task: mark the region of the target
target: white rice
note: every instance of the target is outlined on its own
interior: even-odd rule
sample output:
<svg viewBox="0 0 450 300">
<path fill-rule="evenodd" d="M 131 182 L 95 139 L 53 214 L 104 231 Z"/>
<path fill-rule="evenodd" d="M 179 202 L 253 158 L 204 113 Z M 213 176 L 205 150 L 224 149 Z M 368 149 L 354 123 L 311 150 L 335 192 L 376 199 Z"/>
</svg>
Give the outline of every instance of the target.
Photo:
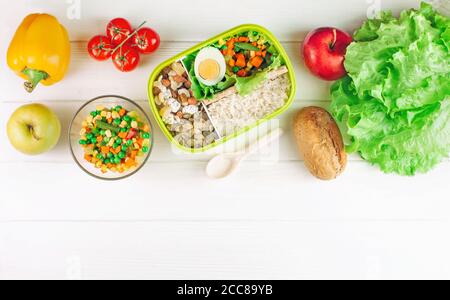
<svg viewBox="0 0 450 300">
<path fill-rule="evenodd" d="M 236 94 L 226 97 L 215 103 L 211 104 L 208 108 L 209 113 L 216 128 L 222 137 L 230 135 L 248 126 L 254 125 L 258 121 L 264 118 L 284 106 L 289 96 L 290 88 L 290 80 L 286 74 L 272 80 L 266 80 L 262 85 L 249 95 L 243 96 Z"/>
</svg>

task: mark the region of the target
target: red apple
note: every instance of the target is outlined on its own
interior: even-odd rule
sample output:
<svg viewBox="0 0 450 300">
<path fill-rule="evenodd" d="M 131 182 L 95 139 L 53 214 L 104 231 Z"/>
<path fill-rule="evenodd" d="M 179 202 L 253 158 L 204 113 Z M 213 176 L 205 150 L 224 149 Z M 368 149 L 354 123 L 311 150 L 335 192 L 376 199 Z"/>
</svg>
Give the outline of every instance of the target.
<svg viewBox="0 0 450 300">
<path fill-rule="evenodd" d="M 312 73 L 320 78 L 329 81 L 337 80 L 343 77 L 347 74 L 344 65 L 345 56 L 347 47 L 352 43 L 352 37 L 344 31 L 334 28 L 327 27 L 329 28 L 320 28 L 308 34 L 303 45 L 303 52 L 305 63 Z"/>
</svg>

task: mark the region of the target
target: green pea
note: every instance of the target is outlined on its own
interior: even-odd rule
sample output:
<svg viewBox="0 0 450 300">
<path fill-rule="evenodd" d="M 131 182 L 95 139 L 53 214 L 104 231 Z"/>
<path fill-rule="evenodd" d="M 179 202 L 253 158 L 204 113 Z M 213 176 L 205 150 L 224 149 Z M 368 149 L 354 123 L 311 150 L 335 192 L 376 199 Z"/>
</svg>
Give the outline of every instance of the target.
<svg viewBox="0 0 450 300">
<path fill-rule="evenodd" d="M 96 117 L 97 115 L 97 111 L 94 111 L 89 114 L 93 117 Z"/>
<path fill-rule="evenodd" d="M 120 164 L 121 163 L 121 159 L 119 157 L 115 157 L 117 158 L 114 158 L 114 163 L 116 164 Z"/>
<path fill-rule="evenodd" d="M 105 136 L 106 132 L 105 130 L 101 130 L 100 133 L 102 136 Z"/>
<path fill-rule="evenodd" d="M 96 138 L 95 137 L 90 140 L 91 142 L 91 144 L 96 144 L 97 142 Z"/>
<path fill-rule="evenodd" d="M 95 128 L 91 130 L 93 131 L 91 132 L 95 135 L 98 135 L 100 133 L 99 129 Z"/>
<path fill-rule="evenodd" d="M 130 123 L 131 119 L 128 115 L 127 115 L 123 117 L 123 120 L 127 122 L 128 123 Z"/>
<path fill-rule="evenodd" d="M 117 126 L 118 126 L 122 123 L 121 122 L 120 118 L 118 118 L 114 120 L 114 124 Z"/>
<path fill-rule="evenodd" d="M 122 145 L 123 140 L 121 138 L 117 138 L 116 143 L 120 145 L 121 143 Z"/>
<path fill-rule="evenodd" d="M 122 159 L 126 157 L 126 153 L 122 151 L 122 153 L 121 151 L 118 155 L 120 159 L 121 158 Z"/>
<path fill-rule="evenodd" d="M 97 159 L 102 160 L 104 159 L 103 155 L 99 153 L 97 156 Z"/>
<path fill-rule="evenodd" d="M 127 132 L 128 131 L 127 128 L 121 128 L 121 130 L 119 131 L 123 132 Z"/>
<path fill-rule="evenodd" d="M 142 137 L 145 139 L 149 139 L 150 138 L 150 134 L 146 132 L 142 134 Z"/>
<path fill-rule="evenodd" d="M 143 152 L 145 153 L 149 152 L 149 147 L 145 146 L 143 146 L 142 149 Z"/>
<path fill-rule="evenodd" d="M 239 72 L 240 68 L 238 67 L 233 67 L 232 71 L 233 69 L 233 73 L 235 73 Z"/>
<path fill-rule="evenodd" d="M 121 151 L 126 151 L 128 148 L 129 147 L 125 144 L 123 144 L 121 149 L 123 150 Z"/>
<path fill-rule="evenodd" d="M 104 162 L 105 164 L 109 164 L 111 162 L 110 159 L 105 159 Z"/>
<path fill-rule="evenodd" d="M 110 152 L 107 154 L 107 156 L 109 159 L 113 158 L 114 155 Z"/>
<path fill-rule="evenodd" d="M 128 140 L 126 143 L 127 146 L 129 146 L 133 145 L 133 141 L 132 140 Z"/>
<path fill-rule="evenodd" d="M 117 111 L 120 111 L 123 107 L 119 105 L 115 107 L 116 112 Z"/>
<path fill-rule="evenodd" d="M 85 140 L 80 140 L 79 143 L 81 145 L 86 145 L 87 143 L 87 141 Z"/>
<path fill-rule="evenodd" d="M 92 133 L 88 133 L 87 135 L 86 133 L 86 138 L 88 139 L 92 139 L 93 138 L 93 134 Z"/>
</svg>

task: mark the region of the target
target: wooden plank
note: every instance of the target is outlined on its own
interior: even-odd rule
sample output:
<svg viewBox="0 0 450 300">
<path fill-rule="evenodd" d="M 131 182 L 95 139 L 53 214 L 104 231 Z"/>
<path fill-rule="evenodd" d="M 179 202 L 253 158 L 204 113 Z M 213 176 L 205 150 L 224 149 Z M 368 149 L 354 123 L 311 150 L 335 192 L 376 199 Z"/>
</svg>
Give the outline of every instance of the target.
<svg viewBox="0 0 450 300">
<path fill-rule="evenodd" d="M 420 220 L 424 219 L 447 220 L 450 209 L 450 203 L 445 196 L 448 192 L 448 175 L 450 171 L 450 164 L 446 163 L 427 175 L 405 178 L 381 173 L 378 169 L 362 162 L 352 162 L 346 172 L 337 181 L 325 182 L 314 179 L 300 162 L 246 162 L 234 177 L 221 181 L 208 180 L 205 175 L 205 162 L 181 162 L 165 163 L 151 162 L 138 174 L 126 180 L 115 182 L 102 182 L 82 173 L 75 164 L 45 163 L 1 163 L 3 189 L 0 201 L 0 219 L 7 220 L 274 220 Z"/>
<path fill-rule="evenodd" d="M 86 48 L 86 42 L 73 42 L 72 47 L 72 57 L 71 66 L 65 79 L 59 84 L 49 87 L 40 86 L 30 95 L 23 88 L 22 79 L 18 77 L 7 68 L 4 62 L 0 62 L 0 68 L 4 74 L 0 84 L 1 95 L 0 102 L 25 101 L 41 101 L 80 100 L 85 101 L 101 95 L 119 95 L 134 99 L 147 99 L 147 89 L 149 77 L 157 65 L 194 46 L 197 42 L 167 42 L 163 43 L 160 50 L 153 55 L 143 56 L 141 66 L 131 73 L 122 73 L 116 70 L 111 61 L 97 62 L 89 57 Z M 301 42 L 289 42 L 283 44 L 295 67 L 298 91 L 297 100 L 328 100 L 330 83 L 322 81 L 310 75 L 303 63 L 300 53 Z"/>
<path fill-rule="evenodd" d="M 280 0 L 275 3 L 270 0 L 248 0 L 239 2 L 239 9 L 234 9 L 230 15 L 229 3 L 225 2 L 205 0 L 177 1 L 150 2 L 145 0 L 134 0 L 122 3 L 116 2 L 112 6 L 110 1 L 105 0 L 87 1 L 30 0 L 26 1 L 17 1 L 9 4 L 9 10 L 2 13 L 2 20 L 6 26 L 4 30 L 8 32 L 13 32 L 19 23 L 22 16 L 32 12 L 46 12 L 57 16 L 68 29 L 71 40 L 85 40 L 96 34 L 104 33 L 107 22 L 111 19 L 119 16 L 128 18 L 136 26 L 144 20 L 148 20 L 150 26 L 158 30 L 165 41 L 200 41 L 243 23 L 254 23 L 263 25 L 270 29 L 284 41 L 300 41 L 306 33 L 314 28 L 326 26 L 336 26 L 351 31 L 376 10 L 383 9 L 391 9 L 396 13 L 406 8 L 419 6 L 419 2 L 415 0 L 377 1 L 346 0 L 335 5 L 328 0 L 303 1 L 291 0 Z M 80 6 L 72 5 L 80 2 Z M 14 10 L 14 14 L 7 13 Z"/>
<path fill-rule="evenodd" d="M 347 221 L 343 222 L 165 222 L 108 223 L 91 222 L 81 223 L 60 222 L 2 223 L 0 234 L 0 279 L 176 279 L 180 280 L 269 279 L 439 279 L 450 278 L 449 241 L 447 237 L 449 221 L 431 222 L 423 221 L 398 223 L 390 221 L 374 222 Z"/>
</svg>

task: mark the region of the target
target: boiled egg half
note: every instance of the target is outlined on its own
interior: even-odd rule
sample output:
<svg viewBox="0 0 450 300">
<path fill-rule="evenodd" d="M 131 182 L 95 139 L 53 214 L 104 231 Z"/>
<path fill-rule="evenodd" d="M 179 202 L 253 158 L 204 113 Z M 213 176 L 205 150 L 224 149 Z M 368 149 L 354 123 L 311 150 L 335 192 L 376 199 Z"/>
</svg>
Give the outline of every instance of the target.
<svg viewBox="0 0 450 300">
<path fill-rule="evenodd" d="M 198 54 L 195 61 L 195 74 L 199 81 L 205 85 L 209 86 L 213 86 L 217 84 L 222 81 L 225 76 L 226 72 L 226 62 L 224 57 L 221 52 L 217 49 L 213 47 L 209 47 L 201 50 Z"/>
</svg>

